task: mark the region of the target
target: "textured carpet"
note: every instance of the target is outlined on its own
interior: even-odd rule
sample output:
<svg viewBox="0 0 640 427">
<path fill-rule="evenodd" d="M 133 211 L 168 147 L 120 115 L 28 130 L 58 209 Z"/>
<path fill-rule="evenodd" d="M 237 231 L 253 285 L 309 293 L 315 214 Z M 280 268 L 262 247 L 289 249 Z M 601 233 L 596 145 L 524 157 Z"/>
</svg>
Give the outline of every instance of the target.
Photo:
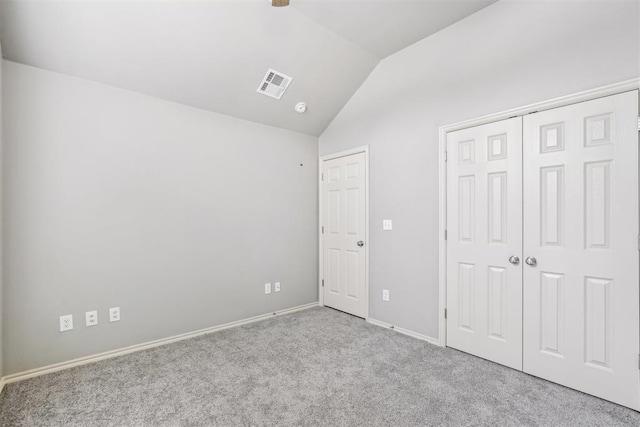
<svg viewBox="0 0 640 427">
<path fill-rule="evenodd" d="M 595 426 L 640 425 L 639 413 L 451 349 L 445 349 L 366 323 L 360 319 L 327 308 L 316 308 L 204 336 L 11 384 L 0 394 L 0 426 L 159 426 L 312 425 L 335 426 L 496 425 Z"/>
</svg>

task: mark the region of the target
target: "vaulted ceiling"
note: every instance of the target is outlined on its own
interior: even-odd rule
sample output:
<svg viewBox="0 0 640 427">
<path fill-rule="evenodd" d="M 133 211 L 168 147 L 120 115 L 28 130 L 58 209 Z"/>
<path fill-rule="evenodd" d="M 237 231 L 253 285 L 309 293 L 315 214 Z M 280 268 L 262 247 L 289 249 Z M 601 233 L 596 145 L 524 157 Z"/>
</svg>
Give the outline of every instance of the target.
<svg viewBox="0 0 640 427">
<path fill-rule="evenodd" d="M 203 0 L 199 1 L 99 0 L 1 0 L 0 5 L 0 39 L 5 59 L 99 82 L 156 97 L 244 119 L 314 135 L 322 132 L 379 62 L 384 58 L 491 4 L 497 0 L 292 0 L 289 7 L 273 8 L 268 0 Z M 257 87 L 269 67 L 292 77 L 293 81 L 280 101 L 255 92 Z M 297 114 L 293 108 L 300 100 L 308 103 L 307 113 Z"/>
</svg>

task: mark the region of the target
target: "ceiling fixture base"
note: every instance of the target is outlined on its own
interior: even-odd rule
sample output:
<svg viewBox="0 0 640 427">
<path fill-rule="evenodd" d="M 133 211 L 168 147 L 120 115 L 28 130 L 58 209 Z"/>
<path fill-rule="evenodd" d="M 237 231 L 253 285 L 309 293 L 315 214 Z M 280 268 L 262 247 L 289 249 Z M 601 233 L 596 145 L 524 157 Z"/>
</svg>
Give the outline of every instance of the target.
<svg viewBox="0 0 640 427">
<path fill-rule="evenodd" d="M 302 114 L 303 113 L 305 112 L 307 107 L 305 102 L 299 102 L 295 107 L 295 111 Z"/>
</svg>

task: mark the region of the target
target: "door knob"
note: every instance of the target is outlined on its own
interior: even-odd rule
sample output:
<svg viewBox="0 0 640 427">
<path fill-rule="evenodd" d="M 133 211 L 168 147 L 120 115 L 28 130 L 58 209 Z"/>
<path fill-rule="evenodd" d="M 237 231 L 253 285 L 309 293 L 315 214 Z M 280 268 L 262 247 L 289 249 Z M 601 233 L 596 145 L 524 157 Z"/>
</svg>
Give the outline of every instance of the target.
<svg viewBox="0 0 640 427">
<path fill-rule="evenodd" d="M 525 260 L 526 264 L 530 266 L 535 266 L 537 265 L 537 261 L 535 257 L 527 257 Z"/>
<path fill-rule="evenodd" d="M 520 261 L 519 257 L 514 255 L 509 257 L 509 262 L 513 264 L 514 265 L 518 265 Z"/>
<path fill-rule="evenodd" d="M 362 241 L 358 241 L 357 244 L 359 247 L 363 247 L 364 246 L 364 242 Z"/>
</svg>

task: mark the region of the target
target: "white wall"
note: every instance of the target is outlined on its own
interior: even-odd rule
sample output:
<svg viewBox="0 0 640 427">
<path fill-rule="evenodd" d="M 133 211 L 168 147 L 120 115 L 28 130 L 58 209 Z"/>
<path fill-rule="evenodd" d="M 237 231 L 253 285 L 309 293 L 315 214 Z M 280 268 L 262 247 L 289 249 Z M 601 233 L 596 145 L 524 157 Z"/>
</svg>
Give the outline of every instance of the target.
<svg viewBox="0 0 640 427">
<path fill-rule="evenodd" d="M 3 226 L 3 206 L 2 202 L 3 194 L 3 181 L 4 169 L 2 160 L 3 146 L 3 125 L 2 102 L 0 102 L 0 379 L 3 375 L 3 350 L 4 352 L 3 343 L 4 332 L 3 327 L 3 315 L 4 311 L 3 306 L 4 281 L 3 264 Z M 3 93 L 2 87 L 3 73 L 2 48 L 0 44 L 0 101 Z"/>
<path fill-rule="evenodd" d="M 12 373 L 317 301 L 317 138 L 212 113 L 67 76 L 5 61 L 3 73 L 5 230 L 5 375 Z M 75 330 L 58 333 L 58 315 L 74 314 Z M 99 309 L 99 325 L 84 327 L 84 312 Z M 264 282 L 282 281 L 282 292 L 264 296 Z M 107 322 L 107 308 L 121 306 L 121 322 Z"/>
<path fill-rule="evenodd" d="M 640 73 L 640 4 L 636 1 L 518 1 L 499 2 L 440 32 L 382 61 L 320 138 L 320 155 L 368 144 L 371 149 L 371 317 L 432 337 L 438 337 L 438 127 L 444 125 L 637 77 Z M 382 232 L 382 219 L 394 220 L 394 231 Z M 391 302 L 382 302 L 382 288 L 390 290 Z"/>
</svg>

